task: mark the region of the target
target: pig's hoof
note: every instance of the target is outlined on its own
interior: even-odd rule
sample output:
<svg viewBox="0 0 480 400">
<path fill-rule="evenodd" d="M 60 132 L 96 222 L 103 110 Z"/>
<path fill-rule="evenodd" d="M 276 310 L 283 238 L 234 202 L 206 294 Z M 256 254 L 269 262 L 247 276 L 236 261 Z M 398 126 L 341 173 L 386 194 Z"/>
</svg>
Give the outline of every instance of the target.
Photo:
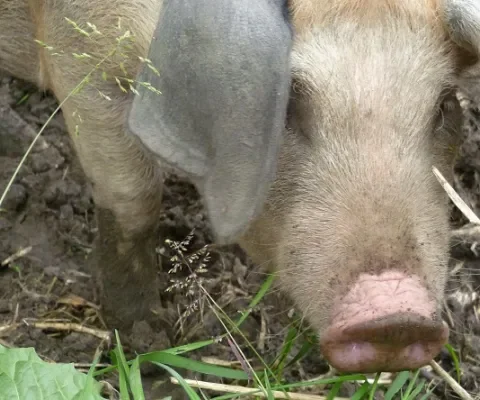
<svg viewBox="0 0 480 400">
<path fill-rule="evenodd" d="M 138 321 L 140 322 L 135 322 L 132 328 L 131 333 L 128 337 L 128 342 L 131 352 L 135 354 L 142 354 L 157 351 L 167 350 L 173 346 L 169 336 L 171 333 L 168 325 L 163 328 L 154 328 L 146 321 Z M 159 367 L 147 362 L 141 364 L 141 371 L 143 375 L 159 374 Z"/>
<path fill-rule="evenodd" d="M 169 332 L 168 314 L 168 310 L 162 307 L 159 301 L 151 301 L 147 303 L 140 304 L 133 301 L 126 304 L 123 302 L 120 304 L 113 302 L 102 302 L 102 316 L 109 330 L 110 329 L 116 329 L 128 334 L 130 334 L 138 323 L 145 322 L 155 330 L 159 331 L 163 330 Z"/>
</svg>

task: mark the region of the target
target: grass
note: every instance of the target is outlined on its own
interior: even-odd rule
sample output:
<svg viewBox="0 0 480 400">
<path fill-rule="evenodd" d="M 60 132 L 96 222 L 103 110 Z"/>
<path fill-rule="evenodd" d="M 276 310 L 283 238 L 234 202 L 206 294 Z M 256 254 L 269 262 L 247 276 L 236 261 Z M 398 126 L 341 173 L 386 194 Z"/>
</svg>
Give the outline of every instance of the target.
<svg viewBox="0 0 480 400">
<path fill-rule="evenodd" d="M 260 359 L 265 369 L 254 370 L 241 363 L 242 368 L 232 368 L 191 360 L 186 355 L 201 348 L 214 345 L 219 340 L 232 335 L 230 330 L 220 337 L 210 340 L 193 343 L 174 348 L 139 355 L 133 360 L 127 361 L 123 352 L 118 333 L 116 337 L 116 347 L 112 354 L 113 366 L 96 371 L 93 375 L 97 378 L 115 370 L 118 374 L 121 399 L 144 399 L 139 367 L 142 363 L 149 362 L 163 369 L 171 375 L 171 380 L 184 388 L 190 399 L 225 400 L 253 396 L 271 399 L 276 398 L 305 399 L 340 399 L 337 395 L 342 385 L 347 382 L 354 383 L 359 387 L 351 399 L 373 399 L 375 394 L 382 393 L 385 400 L 414 400 L 421 392 L 426 400 L 435 386 L 420 377 L 420 370 L 399 372 L 391 382 L 380 382 L 381 374 L 376 374 L 373 381 L 363 374 L 356 374 L 321 378 L 313 380 L 288 383 L 282 380 L 282 372 L 285 367 L 285 359 L 290 358 L 289 367 L 308 353 L 303 351 L 292 354 L 293 343 L 298 336 L 294 328 L 290 328 L 283 345 L 278 351 L 279 357 L 269 365 Z M 211 384 L 207 378 L 201 381 L 183 379 L 174 368 L 186 369 L 204 375 L 227 380 L 229 384 Z M 252 300 L 248 308 L 250 311 L 261 300 L 273 282 L 272 275 L 264 283 L 258 293 Z M 332 387 L 325 395 L 298 393 L 298 389 L 319 388 L 322 393 L 326 384 Z M 246 311 L 234 324 L 234 328 L 241 331 L 241 324 L 247 319 L 250 312 Z M 194 391 L 193 387 L 200 389 L 201 397 Z"/>
<path fill-rule="evenodd" d="M 126 358 L 118 332 L 115 336 L 116 346 L 110 354 L 112 362 L 110 366 L 98 369 L 92 364 L 89 374 L 100 380 L 112 373 L 117 374 L 120 399 L 145 399 L 140 368 L 143 363 L 150 363 L 165 371 L 169 375 L 172 382 L 182 387 L 190 399 L 208 399 L 223 400 L 241 398 L 254 398 L 329 399 L 339 399 L 338 394 L 345 383 L 356 384 L 353 400 L 372 399 L 380 392 L 385 400 L 400 400 L 427 399 L 435 387 L 435 383 L 422 377 L 420 371 L 404 371 L 385 380 L 377 373 L 373 379 L 362 374 L 323 377 L 313 380 L 290 383 L 285 380 L 285 372 L 306 357 L 314 345 L 314 341 L 300 340 L 305 337 L 299 326 L 291 325 L 275 359 L 269 363 L 261 357 L 242 331 L 242 325 L 249 317 L 252 311 L 263 299 L 273 285 L 274 275 L 269 276 L 252 299 L 247 309 L 241 312 L 236 322 L 228 316 L 203 287 L 201 276 L 208 262 L 208 253 L 203 249 L 203 253 L 185 254 L 187 242 L 170 242 L 168 243 L 176 252 L 172 273 L 181 268 L 189 268 L 189 278 L 183 281 L 173 279 L 169 291 L 184 290 L 189 295 L 196 296 L 207 304 L 222 324 L 224 332 L 221 336 L 176 347 L 138 355 L 132 361 Z M 109 78 L 102 68 L 103 64 L 119 53 L 124 45 L 128 47 L 132 37 L 128 31 L 117 38 L 115 46 L 103 59 L 96 60 L 92 69 L 78 84 L 74 90 L 61 102 L 33 140 L 0 198 L 0 206 L 28 156 L 46 127 L 68 99 L 90 84 L 93 75 L 99 73 L 104 80 Z M 197 361 L 187 357 L 192 353 L 208 346 L 214 346 L 220 341 L 227 341 L 238 362 L 238 368 Z M 113 78 L 123 92 L 135 91 L 133 84 L 137 83 L 157 93 L 156 89 L 146 82 L 137 82 L 127 76 Z M 101 34 L 92 23 L 83 28 L 71 20 L 66 20 L 78 34 L 90 37 L 92 33 Z M 239 344 L 242 340 L 254 353 L 261 368 L 253 368 L 251 363 L 243 353 Z M 202 381 L 184 379 L 176 369 L 185 369 L 205 376 Z M 461 379 L 458 358 L 450 345 L 449 350 L 455 363 L 457 380 Z M 192 307 L 184 310 L 184 318 L 196 311 L 197 304 L 193 300 Z M 65 54 L 43 43 L 38 43 L 54 54 Z M 90 59 L 91 55 L 72 53 L 77 60 Z M 140 60 L 156 71 L 147 58 Z M 298 391 L 305 388 L 316 389 L 308 393 Z M 99 95 L 108 101 L 109 97 L 99 90 Z M 225 383 L 219 384 L 209 382 L 208 376 L 212 382 L 220 379 Z M 463 393 L 457 388 L 462 398 L 467 399 L 468 394 Z M 460 204 L 461 210 L 465 210 L 466 205 Z M 27 100 L 25 95 L 18 103 Z"/>
</svg>

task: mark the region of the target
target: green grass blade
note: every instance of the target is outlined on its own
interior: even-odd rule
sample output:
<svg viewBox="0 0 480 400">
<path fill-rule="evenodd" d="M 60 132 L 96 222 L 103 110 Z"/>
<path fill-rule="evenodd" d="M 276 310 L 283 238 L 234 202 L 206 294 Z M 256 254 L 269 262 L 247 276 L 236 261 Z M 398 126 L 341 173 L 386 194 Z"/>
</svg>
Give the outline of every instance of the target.
<svg viewBox="0 0 480 400">
<path fill-rule="evenodd" d="M 248 308 L 242 315 L 239 319 L 235 324 L 237 328 L 243 323 L 250 314 L 252 309 L 258 304 L 268 291 L 272 285 L 275 276 L 274 274 L 270 274 L 266 280 L 264 282 L 250 303 Z"/>
<path fill-rule="evenodd" d="M 414 375 L 410 381 L 408 386 L 404 394 L 403 395 L 404 398 L 408 398 L 413 389 L 415 384 L 417 381 L 420 371 L 421 370 L 416 370 L 415 374 Z"/>
<path fill-rule="evenodd" d="M 118 369 L 119 375 L 120 396 L 121 400 L 130 400 L 129 391 L 129 381 L 130 369 L 125 357 L 122 344 L 117 330 L 115 330 L 115 337 L 117 342 L 116 347 L 113 352 L 115 355 L 116 364 Z"/>
<path fill-rule="evenodd" d="M 128 364 L 123 351 L 123 347 L 121 343 L 119 335 L 117 330 L 115 330 L 115 336 L 117 343 L 117 349 L 118 360 L 122 368 L 124 368 L 125 374 L 128 377 L 130 373 Z"/>
<path fill-rule="evenodd" d="M 307 355 L 310 350 L 312 347 L 312 343 L 308 341 L 306 341 L 302 346 L 297 355 L 292 358 L 285 366 L 284 368 L 287 368 L 300 360 L 306 355 Z"/>
<path fill-rule="evenodd" d="M 351 400 L 360 400 L 364 398 L 364 397 L 369 391 L 371 387 L 371 385 L 367 382 L 366 382 L 362 384 L 362 385 L 359 389 L 351 398 Z"/>
<path fill-rule="evenodd" d="M 420 379 L 419 383 L 407 398 L 407 399 L 411 400 L 415 400 L 418 395 L 426 384 L 426 380 L 424 379 Z"/>
<path fill-rule="evenodd" d="M 130 400 L 127 384 L 127 380 L 124 368 L 120 365 L 119 357 L 118 353 L 118 349 L 114 349 L 111 353 L 111 356 L 112 360 L 118 371 L 119 377 L 120 400 Z"/>
<path fill-rule="evenodd" d="M 27 101 L 31 94 L 31 93 L 28 92 L 22 96 L 17 102 L 16 104 L 17 106 L 22 104 Z"/>
<path fill-rule="evenodd" d="M 134 400 L 145 400 L 145 396 L 143 390 L 141 378 L 140 367 L 140 361 L 138 355 L 134 361 L 130 369 L 130 373 L 129 378 L 131 391 L 133 396 Z"/>
<path fill-rule="evenodd" d="M 326 400 L 334 400 L 334 399 L 337 395 L 341 387 L 343 382 L 336 382 L 328 393 L 327 398 Z"/>
<path fill-rule="evenodd" d="M 454 349 L 450 344 L 446 344 L 445 346 L 447 350 L 450 354 L 453 360 L 455 368 L 457 375 L 457 382 L 460 383 L 461 377 L 461 372 L 459 360 L 456 353 Z"/>
<path fill-rule="evenodd" d="M 373 385 L 371 386 L 369 400 L 373 400 L 374 398 L 374 396 L 378 386 L 378 381 L 380 377 L 380 373 L 377 373 L 375 377 L 375 379 Z"/>
<path fill-rule="evenodd" d="M 290 326 L 288 333 L 281 348 L 280 354 L 273 364 L 272 368 L 275 372 L 278 378 L 282 373 L 286 358 L 287 358 L 296 339 L 298 334 L 298 332 L 295 326 Z"/>
<path fill-rule="evenodd" d="M 248 380 L 248 375 L 242 370 L 238 370 L 230 368 L 218 366 L 195 360 L 193 360 L 177 355 L 161 351 L 159 352 L 154 352 L 140 355 L 140 362 L 146 361 L 166 364 L 177 368 L 181 368 L 197 372 L 224 378 L 239 380 Z"/>
<path fill-rule="evenodd" d="M 168 372 L 175 378 L 179 381 L 179 383 L 185 391 L 191 400 L 201 400 L 200 398 L 194 390 L 188 384 L 183 378 L 180 374 L 179 374 L 173 369 L 168 366 L 161 363 L 156 362 L 152 362 L 156 365 L 164 369 Z"/>
<path fill-rule="evenodd" d="M 87 381 L 86 386 L 84 390 L 88 393 L 93 392 L 94 388 L 94 386 L 96 382 L 94 378 L 94 373 L 95 369 L 100 357 L 98 356 L 93 362 L 89 369 L 87 376 Z"/>
<path fill-rule="evenodd" d="M 401 371 L 397 376 L 390 386 L 385 395 L 385 400 L 392 400 L 395 394 L 397 394 L 401 389 L 404 385 L 410 376 L 410 371 Z"/>
<path fill-rule="evenodd" d="M 209 340 L 201 341 L 188 344 L 168 349 L 161 351 L 173 354 L 180 354 L 189 352 L 197 350 L 212 344 L 215 343 L 215 339 L 211 339 Z"/>
<path fill-rule="evenodd" d="M 429 391 L 420 398 L 420 400 L 427 400 L 429 399 L 431 394 L 432 394 L 434 389 L 432 389 Z"/>
<path fill-rule="evenodd" d="M 267 393 L 267 399 L 270 400 L 274 400 L 274 397 L 270 382 L 268 378 L 268 374 L 266 370 L 265 373 L 265 389 Z"/>
</svg>

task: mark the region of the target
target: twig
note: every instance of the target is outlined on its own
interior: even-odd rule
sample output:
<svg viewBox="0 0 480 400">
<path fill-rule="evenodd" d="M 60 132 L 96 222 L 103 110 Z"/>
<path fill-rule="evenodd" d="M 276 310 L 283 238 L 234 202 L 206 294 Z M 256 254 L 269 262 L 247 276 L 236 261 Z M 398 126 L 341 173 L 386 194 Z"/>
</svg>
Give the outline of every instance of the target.
<svg viewBox="0 0 480 400">
<path fill-rule="evenodd" d="M 4 267 L 11 263 L 19 258 L 23 257 L 32 251 L 32 246 L 28 246 L 28 247 L 20 249 L 20 250 L 3 260 L 0 265 L 3 267 Z"/>
<path fill-rule="evenodd" d="M 15 323 L 11 324 L 0 326 L 0 335 L 4 333 L 9 331 L 10 330 L 16 329 L 20 324 L 18 323 Z"/>
<path fill-rule="evenodd" d="M 206 356 L 202 357 L 201 356 L 201 361 L 205 363 L 221 366 L 227 367 L 229 368 L 238 367 L 242 364 L 238 361 L 227 361 L 219 359 L 215 357 L 211 357 Z M 250 359 L 247 361 L 251 361 Z"/>
<path fill-rule="evenodd" d="M 442 367 L 433 360 L 430 363 L 430 364 L 434 371 L 444 379 L 451 388 L 459 395 L 461 399 L 466 400 L 473 400 L 473 399 L 470 394 L 457 383 Z"/>
<path fill-rule="evenodd" d="M 477 216 L 471 209 L 463 200 L 443 176 L 437 168 L 433 166 L 432 168 L 433 172 L 440 183 L 450 198 L 456 206 L 465 216 L 470 222 L 476 224 L 480 224 L 480 220 Z"/>
<path fill-rule="evenodd" d="M 260 389 L 248 388 L 240 386 L 213 383 L 188 379 L 184 380 L 189 386 L 213 391 L 223 393 L 236 393 L 250 395 L 257 397 L 265 398 L 269 396 Z M 287 393 L 279 391 L 271 391 L 272 395 L 277 399 L 306 400 L 324 400 L 328 399 L 324 396 L 313 395 L 301 393 L 293 393 L 291 392 Z M 176 378 L 170 377 L 171 382 L 178 385 L 180 383 Z M 347 400 L 347 398 L 335 397 L 334 400 Z"/>
<path fill-rule="evenodd" d="M 89 363 L 73 363 L 74 367 L 78 369 L 89 369 L 91 368 L 93 364 Z M 106 368 L 111 366 L 110 364 L 102 363 L 97 363 L 94 368 Z"/>
<path fill-rule="evenodd" d="M 109 347 L 111 344 L 111 340 L 110 336 L 107 337 L 101 340 L 95 351 L 94 355 L 93 360 L 95 360 L 99 359 L 105 348 L 105 347 Z"/>
<path fill-rule="evenodd" d="M 30 321 L 24 320 L 23 322 L 28 326 L 34 327 L 38 329 L 52 329 L 62 331 L 73 331 L 81 333 L 89 334 L 104 340 L 110 340 L 110 332 L 97 329 L 91 328 L 75 323 L 41 322 Z"/>
<path fill-rule="evenodd" d="M 452 238 L 456 238 L 458 240 L 462 239 L 463 240 L 470 242 L 472 242 L 480 239 L 480 226 L 478 225 L 473 224 L 468 224 L 460 228 L 452 230 L 451 233 Z"/>
<path fill-rule="evenodd" d="M 267 334 L 266 319 L 265 312 L 263 308 L 262 307 L 260 311 L 261 321 L 260 332 L 257 346 L 259 350 L 259 351 L 263 352 L 265 348 L 266 334 Z"/>
</svg>

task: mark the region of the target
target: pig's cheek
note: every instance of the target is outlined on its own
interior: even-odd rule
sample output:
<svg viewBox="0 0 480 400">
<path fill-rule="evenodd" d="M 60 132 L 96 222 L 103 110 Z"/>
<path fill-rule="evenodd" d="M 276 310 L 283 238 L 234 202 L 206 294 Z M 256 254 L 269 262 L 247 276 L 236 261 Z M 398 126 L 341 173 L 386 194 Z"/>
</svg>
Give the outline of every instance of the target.
<svg viewBox="0 0 480 400">
<path fill-rule="evenodd" d="M 333 303 L 336 286 L 331 284 L 333 274 L 317 269 L 316 271 L 309 268 L 303 268 L 296 264 L 279 265 L 278 272 L 279 283 L 281 287 L 293 301 L 297 309 L 305 317 L 308 324 L 321 336 L 322 332 L 326 330 L 328 326 L 328 322 Z"/>
</svg>

